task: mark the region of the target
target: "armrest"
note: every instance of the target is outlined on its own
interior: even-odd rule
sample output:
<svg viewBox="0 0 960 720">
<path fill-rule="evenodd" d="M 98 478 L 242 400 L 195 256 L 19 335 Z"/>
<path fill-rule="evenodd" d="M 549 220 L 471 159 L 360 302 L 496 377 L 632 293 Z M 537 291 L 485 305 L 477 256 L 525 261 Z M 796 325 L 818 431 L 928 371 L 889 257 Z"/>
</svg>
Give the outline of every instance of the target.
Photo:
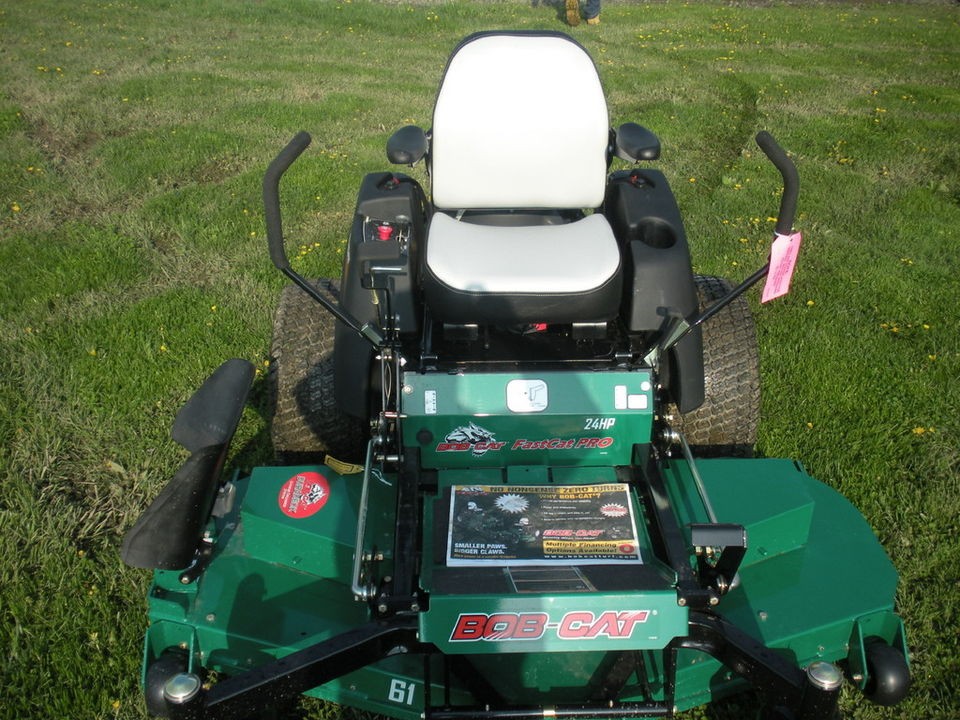
<svg viewBox="0 0 960 720">
<path fill-rule="evenodd" d="M 393 164 L 413 165 L 423 159 L 428 149 L 428 140 L 426 134 L 422 128 L 412 125 L 408 125 L 397 130 L 389 139 L 386 146 L 387 158 Z"/>
<path fill-rule="evenodd" d="M 628 161 L 655 160 L 660 157 L 660 142 L 656 135 L 646 128 L 635 123 L 624 123 L 616 131 L 616 155 L 620 158 Z"/>
</svg>

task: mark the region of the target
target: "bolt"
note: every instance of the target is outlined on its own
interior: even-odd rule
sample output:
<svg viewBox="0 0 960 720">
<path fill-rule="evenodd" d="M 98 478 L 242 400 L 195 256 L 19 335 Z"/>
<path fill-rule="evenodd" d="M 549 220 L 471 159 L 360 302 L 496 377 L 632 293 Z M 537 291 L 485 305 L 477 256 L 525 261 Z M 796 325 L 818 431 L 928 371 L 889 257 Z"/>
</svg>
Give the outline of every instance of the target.
<svg viewBox="0 0 960 720">
<path fill-rule="evenodd" d="M 382 603 L 378 605 L 378 612 L 382 613 L 386 613 L 388 609 L 388 606 L 384 603 Z"/>
<path fill-rule="evenodd" d="M 216 615 L 214 613 L 211 613 L 207 614 L 205 619 L 209 622 L 213 623 L 216 619 Z"/>
<path fill-rule="evenodd" d="M 687 599 L 683 597 L 679 597 L 677 601 L 678 606 L 685 607 L 687 603 Z"/>
</svg>

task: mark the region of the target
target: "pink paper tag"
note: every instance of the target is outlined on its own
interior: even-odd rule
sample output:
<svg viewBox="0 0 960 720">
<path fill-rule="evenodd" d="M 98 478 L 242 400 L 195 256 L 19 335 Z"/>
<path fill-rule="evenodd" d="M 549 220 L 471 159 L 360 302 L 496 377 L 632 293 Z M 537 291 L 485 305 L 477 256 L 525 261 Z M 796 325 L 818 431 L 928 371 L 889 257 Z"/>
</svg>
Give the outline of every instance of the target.
<svg viewBox="0 0 960 720">
<path fill-rule="evenodd" d="M 790 283 L 794 270 L 802 239 L 801 233 L 797 232 L 792 235 L 783 235 L 777 234 L 772 245 L 769 264 L 769 270 L 760 301 L 764 303 L 786 294 L 789 290 Z"/>
</svg>

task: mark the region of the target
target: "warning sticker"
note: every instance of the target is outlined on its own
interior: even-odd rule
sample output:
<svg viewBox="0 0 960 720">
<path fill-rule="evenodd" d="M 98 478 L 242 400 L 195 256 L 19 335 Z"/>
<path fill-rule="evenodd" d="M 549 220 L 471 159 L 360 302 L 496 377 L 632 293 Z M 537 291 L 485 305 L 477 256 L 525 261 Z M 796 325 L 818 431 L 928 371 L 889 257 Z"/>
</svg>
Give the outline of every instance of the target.
<svg viewBox="0 0 960 720">
<path fill-rule="evenodd" d="M 287 480 L 281 488 L 278 497 L 278 503 L 282 512 L 291 518 L 302 519 L 311 516 L 324 507 L 330 496 L 329 484 L 324 476 L 317 472 L 301 472 Z"/>
</svg>

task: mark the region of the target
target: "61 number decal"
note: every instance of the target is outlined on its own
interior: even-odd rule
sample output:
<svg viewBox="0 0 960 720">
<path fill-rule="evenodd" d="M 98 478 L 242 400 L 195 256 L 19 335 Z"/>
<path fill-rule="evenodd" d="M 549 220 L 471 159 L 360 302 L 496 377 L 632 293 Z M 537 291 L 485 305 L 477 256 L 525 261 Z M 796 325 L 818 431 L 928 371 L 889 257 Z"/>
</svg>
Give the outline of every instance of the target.
<svg viewBox="0 0 960 720">
<path fill-rule="evenodd" d="M 389 701 L 401 704 L 412 705 L 413 703 L 415 688 L 415 683 L 398 678 L 391 679 L 387 698 Z"/>
</svg>

